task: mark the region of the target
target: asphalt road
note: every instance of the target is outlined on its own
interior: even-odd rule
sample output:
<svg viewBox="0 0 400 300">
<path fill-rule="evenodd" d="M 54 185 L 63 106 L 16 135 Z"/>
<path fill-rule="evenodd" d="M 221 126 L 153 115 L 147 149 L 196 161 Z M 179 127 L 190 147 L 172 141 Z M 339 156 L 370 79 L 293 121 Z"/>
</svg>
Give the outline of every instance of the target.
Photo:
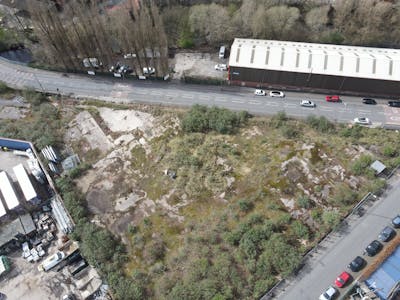
<svg viewBox="0 0 400 300">
<path fill-rule="evenodd" d="M 377 126 L 388 123 L 400 125 L 400 109 L 387 107 L 387 100 L 378 100 L 378 105 L 365 105 L 361 103 L 360 98 L 343 96 L 343 103 L 328 103 L 324 101 L 325 95 L 287 92 L 284 99 L 258 96 L 254 96 L 253 89 L 238 87 L 222 87 L 180 84 L 164 82 L 144 81 L 132 81 L 100 77 L 93 77 L 82 75 L 72 75 L 64 76 L 60 73 L 34 69 L 10 62 L 4 59 L 0 59 L 0 80 L 13 87 L 20 88 L 30 87 L 38 90 L 83 98 L 91 98 L 114 102 L 122 102 L 160 104 L 169 105 L 190 106 L 196 103 L 207 105 L 216 105 L 235 110 L 246 110 L 252 113 L 270 115 L 283 110 L 290 116 L 303 118 L 312 114 L 324 116 L 331 120 L 342 122 L 350 122 L 356 117 L 368 117 Z M 400 212 L 398 201 L 400 194 L 399 179 L 395 177 L 392 181 L 393 188 L 387 197 L 376 202 L 375 206 L 368 210 L 367 215 L 361 218 L 356 217 L 350 220 L 349 227 L 343 232 L 337 233 L 326 240 L 321 248 L 301 271 L 299 275 L 278 299 L 287 300 L 315 300 L 328 286 L 332 284 L 336 276 L 343 271 L 348 263 L 356 256 L 362 253 L 365 246 L 376 237 L 379 232 L 390 220 L 396 212 Z M 299 101 L 303 99 L 308 99 L 313 101 L 317 104 L 316 108 L 300 108 Z"/>
<path fill-rule="evenodd" d="M 387 190 L 386 195 L 373 202 L 372 206 L 367 209 L 362 217 L 353 215 L 348 219 L 346 227 L 330 236 L 322 242 L 318 250 L 300 271 L 300 272 L 291 282 L 290 286 L 286 287 L 285 291 L 276 297 L 277 299 L 288 300 L 316 300 L 329 286 L 334 284 L 334 280 L 342 271 L 346 271 L 352 274 L 353 278 L 357 279 L 361 272 L 353 273 L 347 269 L 347 265 L 358 255 L 364 257 L 367 261 L 373 259 L 363 255 L 365 247 L 372 241 L 377 238 L 379 233 L 386 225 L 390 225 L 390 221 L 396 214 L 400 213 L 400 207 L 399 203 L 400 195 L 400 176 L 395 174 L 389 182 L 390 188 Z"/>
<path fill-rule="evenodd" d="M 345 123 L 350 122 L 357 117 L 368 117 L 377 126 L 387 123 L 400 125 L 400 109 L 387 107 L 387 100 L 378 100 L 378 105 L 363 105 L 359 97 L 342 96 L 343 103 L 329 103 L 325 101 L 325 95 L 296 92 L 287 92 L 285 98 L 272 98 L 268 96 L 257 96 L 253 94 L 254 89 L 239 87 L 222 87 L 199 85 L 194 85 L 146 80 L 142 81 L 113 78 L 99 77 L 87 75 L 70 75 L 65 76 L 61 73 L 47 71 L 30 68 L 26 66 L 14 63 L 2 58 L 0 62 L 0 80 L 13 87 L 20 88 L 30 87 L 38 90 L 83 98 L 92 98 L 115 102 L 140 102 L 169 105 L 190 106 L 196 103 L 210 106 L 215 105 L 224 107 L 234 110 L 246 110 L 252 113 L 270 115 L 284 110 L 288 116 L 303 118 L 311 114 L 324 116 L 331 120 Z M 299 102 L 304 99 L 313 100 L 316 104 L 317 108 L 308 108 L 300 107 Z"/>
</svg>

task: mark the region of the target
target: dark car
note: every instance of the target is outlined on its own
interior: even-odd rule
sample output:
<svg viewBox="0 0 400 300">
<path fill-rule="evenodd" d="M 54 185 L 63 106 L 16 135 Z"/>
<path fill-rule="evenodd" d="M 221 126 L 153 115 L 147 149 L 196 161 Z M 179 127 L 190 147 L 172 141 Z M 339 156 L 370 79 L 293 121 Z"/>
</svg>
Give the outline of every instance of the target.
<svg viewBox="0 0 400 300">
<path fill-rule="evenodd" d="M 375 105 L 376 103 L 376 101 L 374 99 L 370 98 L 363 98 L 362 101 L 365 105 L 366 104 Z"/>
<path fill-rule="evenodd" d="M 373 256 L 377 254 L 382 248 L 383 247 L 381 243 L 379 241 L 375 240 L 374 240 L 366 247 L 365 252 L 366 252 L 368 256 Z"/>
<path fill-rule="evenodd" d="M 400 101 L 388 101 L 388 105 L 392 107 L 400 107 Z"/>
<path fill-rule="evenodd" d="M 366 263 L 366 262 L 362 257 L 358 256 L 348 265 L 348 267 L 351 271 L 356 272 L 360 271 L 364 266 Z"/>
<path fill-rule="evenodd" d="M 387 242 L 391 240 L 391 239 L 396 233 L 394 229 L 389 226 L 386 226 L 381 232 L 378 237 L 379 240 L 383 242 Z"/>
<path fill-rule="evenodd" d="M 400 215 L 398 215 L 392 219 L 392 224 L 395 228 L 399 228 L 400 226 Z"/>
</svg>

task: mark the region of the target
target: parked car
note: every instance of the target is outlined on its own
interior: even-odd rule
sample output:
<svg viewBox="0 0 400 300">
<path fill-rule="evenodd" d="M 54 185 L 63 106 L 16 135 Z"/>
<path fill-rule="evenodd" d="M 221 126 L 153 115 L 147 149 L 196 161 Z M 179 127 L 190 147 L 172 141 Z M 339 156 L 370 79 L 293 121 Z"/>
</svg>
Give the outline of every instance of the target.
<svg viewBox="0 0 400 300">
<path fill-rule="evenodd" d="M 374 240 L 366 247 L 365 252 L 366 252 L 368 256 L 374 256 L 381 250 L 383 246 L 382 245 L 378 240 Z"/>
<path fill-rule="evenodd" d="M 355 124 L 364 125 L 368 125 L 370 124 L 370 120 L 368 118 L 364 117 L 358 117 L 360 118 L 355 118 L 354 121 Z"/>
<path fill-rule="evenodd" d="M 348 265 L 348 267 L 351 271 L 356 272 L 360 271 L 364 266 L 366 263 L 366 262 L 362 257 L 358 256 Z"/>
<path fill-rule="evenodd" d="M 320 295 L 319 300 L 329 300 L 333 299 L 333 298 L 336 293 L 336 289 L 334 287 L 330 286 L 324 293 Z"/>
<path fill-rule="evenodd" d="M 227 71 L 227 65 L 225 64 L 216 64 L 215 66 L 215 70 L 222 71 Z"/>
<path fill-rule="evenodd" d="M 329 102 L 339 102 L 341 101 L 339 96 L 337 95 L 328 95 L 330 96 L 326 96 L 326 101 Z"/>
<path fill-rule="evenodd" d="M 300 103 L 301 106 L 306 107 L 314 107 L 316 106 L 315 103 L 309 100 L 302 100 Z"/>
<path fill-rule="evenodd" d="M 277 97 L 281 98 L 285 97 L 285 94 L 281 91 L 270 91 L 269 94 L 270 97 Z"/>
<path fill-rule="evenodd" d="M 400 226 L 400 215 L 398 215 L 392 219 L 392 224 L 395 228 L 399 228 Z"/>
<path fill-rule="evenodd" d="M 391 240 L 393 236 L 395 236 L 396 233 L 394 229 L 389 226 L 386 226 L 381 232 L 378 237 L 379 240 L 383 242 L 387 242 Z"/>
<path fill-rule="evenodd" d="M 340 288 L 342 288 L 348 282 L 350 278 L 350 274 L 344 271 L 337 277 L 335 281 L 335 285 Z"/>
<path fill-rule="evenodd" d="M 266 96 L 266 92 L 264 90 L 260 89 L 256 89 L 254 93 L 255 95 L 260 96 Z"/>
<path fill-rule="evenodd" d="M 362 101 L 364 104 L 375 105 L 376 105 L 376 100 L 371 98 L 363 98 Z"/>
<path fill-rule="evenodd" d="M 143 74 L 146 75 L 150 75 L 155 74 L 155 68 L 151 67 L 147 68 L 148 67 L 144 67 L 143 70 Z"/>
<path fill-rule="evenodd" d="M 388 101 L 388 105 L 392 107 L 400 107 L 400 101 Z"/>
</svg>

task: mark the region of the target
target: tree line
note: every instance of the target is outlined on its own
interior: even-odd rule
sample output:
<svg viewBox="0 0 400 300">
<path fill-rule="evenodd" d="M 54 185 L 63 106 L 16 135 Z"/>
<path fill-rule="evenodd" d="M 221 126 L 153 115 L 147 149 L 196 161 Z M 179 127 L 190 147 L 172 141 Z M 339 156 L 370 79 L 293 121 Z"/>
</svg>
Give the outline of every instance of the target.
<svg viewBox="0 0 400 300">
<path fill-rule="evenodd" d="M 170 1 L 162 1 L 165 6 L 162 11 L 162 15 L 170 46 L 185 47 L 204 45 L 216 46 L 222 43 L 230 44 L 235 37 L 297 41 L 370 46 L 395 47 L 400 46 L 400 10 L 399 1 L 366 0 L 306 1 L 280 0 L 248 0 L 244 1 L 213 1 L 209 4 L 184 5 L 186 1 L 176 1 L 171 6 Z"/>
<path fill-rule="evenodd" d="M 103 1 L 75 0 L 71 1 L 33 0 L 28 2 L 28 9 L 33 30 L 40 43 L 40 48 L 34 50 L 34 58 L 43 64 L 71 71 L 86 70 L 95 68 L 101 71 L 107 71 L 118 63 L 129 66 L 135 75 L 143 75 L 143 68 L 155 67 L 156 75 L 160 76 L 168 74 L 168 48 L 212 48 L 222 44 L 229 44 L 237 37 L 355 45 L 385 47 L 398 47 L 400 43 L 400 10 L 399 1 L 366 0 L 318 0 L 304 1 L 282 0 L 211 1 L 155 0 L 127 0 L 112 8 L 106 7 Z M 90 58 L 97 59 L 87 61 L 85 68 L 83 60 Z"/>
<path fill-rule="evenodd" d="M 50 0 L 34 0 L 29 2 L 28 8 L 34 30 L 40 41 L 41 50 L 35 53 L 35 57 L 49 65 L 51 64 L 66 70 L 84 70 L 83 60 L 86 59 L 86 67 L 99 69 L 104 72 L 119 62 L 132 68 L 133 73 L 141 75 L 144 68 L 154 67 L 156 72 L 161 75 L 166 73 L 168 67 L 167 58 L 167 41 L 158 7 L 151 1 L 140 2 L 132 0 L 126 1 L 124 5 L 118 9 L 108 10 L 97 1 L 86 1 L 82 0 L 66 1 L 61 5 Z M 130 57 L 123 60 L 127 53 Z"/>
</svg>

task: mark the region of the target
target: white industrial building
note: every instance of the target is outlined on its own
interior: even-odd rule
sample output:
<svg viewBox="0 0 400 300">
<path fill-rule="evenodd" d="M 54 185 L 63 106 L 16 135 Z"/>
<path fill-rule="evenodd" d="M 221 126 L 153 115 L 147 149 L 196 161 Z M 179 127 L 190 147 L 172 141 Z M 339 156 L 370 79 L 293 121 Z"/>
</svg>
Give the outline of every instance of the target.
<svg viewBox="0 0 400 300">
<path fill-rule="evenodd" d="M 275 85 L 291 87 L 300 87 L 312 89 L 336 90 L 346 92 L 366 93 L 392 95 L 400 95 L 399 87 L 400 79 L 400 50 L 392 49 L 322 44 L 292 42 L 269 40 L 260 40 L 236 38 L 231 47 L 229 62 L 229 78 L 231 82 L 239 84 L 252 86 L 261 85 Z"/>
<path fill-rule="evenodd" d="M 10 181 L 8 176 L 6 172 L 2 171 L 1 173 L 0 171 L 0 190 L 5 202 L 8 209 L 11 210 L 19 206 L 19 201 L 18 199 L 11 181 Z"/>
<path fill-rule="evenodd" d="M 37 194 L 33 185 L 23 165 L 21 164 L 16 165 L 18 166 L 13 167 L 13 170 L 20 187 L 24 196 L 26 201 L 32 201 L 36 199 L 37 199 Z"/>
</svg>

